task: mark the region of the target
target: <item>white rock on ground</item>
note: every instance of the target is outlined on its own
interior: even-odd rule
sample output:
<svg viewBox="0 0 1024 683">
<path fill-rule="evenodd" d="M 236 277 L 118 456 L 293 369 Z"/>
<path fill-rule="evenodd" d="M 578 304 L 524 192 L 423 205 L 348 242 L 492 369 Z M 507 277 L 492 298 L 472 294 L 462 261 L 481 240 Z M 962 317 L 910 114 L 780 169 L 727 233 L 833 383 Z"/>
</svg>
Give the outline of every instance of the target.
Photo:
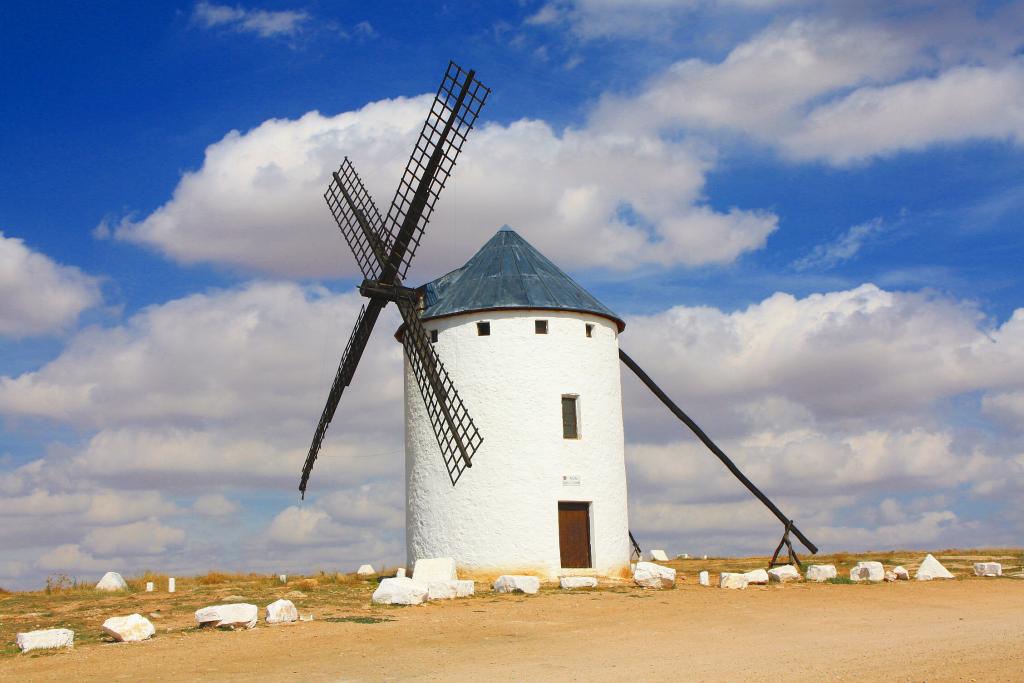
<svg viewBox="0 0 1024 683">
<path fill-rule="evenodd" d="M 652 560 L 657 561 L 665 562 L 669 560 L 669 559 L 666 553 L 663 549 L 651 549 L 651 556 Z"/>
<path fill-rule="evenodd" d="M 125 617 L 113 617 L 106 620 L 102 626 L 102 630 L 120 642 L 136 642 L 145 640 L 153 636 L 155 632 L 155 627 L 148 619 L 136 613 Z"/>
<path fill-rule="evenodd" d="M 981 563 L 976 563 L 973 565 L 973 569 L 976 576 L 990 577 L 1001 576 L 1002 572 L 1001 564 L 994 562 L 985 562 Z"/>
<path fill-rule="evenodd" d="M 154 592 L 155 588 L 154 582 L 147 582 L 146 585 L 146 592 Z"/>
<path fill-rule="evenodd" d="M 677 559 L 689 559 L 689 555 L 687 553 L 677 554 Z"/>
<path fill-rule="evenodd" d="M 455 559 L 449 557 L 441 558 L 425 558 L 417 559 L 414 566 L 412 579 L 426 584 L 436 581 L 448 581 L 457 579 Z"/>
<path fill-rule="evenodd" d="M 807 581 L 819 582 L 823 582 L 837 577 L 837 571 L 835 565 L 809 565 L 806 572 L 805 577 Z"/>
<path fill-rule="evenodd" d="M 196 623 L 202 626 L 211 626 L 235 629 L 245 628 L 250 629 L 256 626 L 258 619 L 258 609 L 256 605 L 247 603 L 234 603 L 204 607 L 195 612 Z"/>
<path fill-rule="evenodd" d="M 768 570 L 769 581 L 781 583 L 792 582 L 801 580 L 801 576 L 798 570 L 793 565 L 786 565 L 775 567 Z"/>
<path fill-rule="evenodd" d="M 414 605 L 421 604 L 428 596 L 428 586 L 407 577 L 393 577 L 382 580 L 373 594 L 371 599 L 373 603 L 380 604 Z"/>
<path fill-rule="evenodd" d="M 404 567 L 399 567 L 396 571 L 396 577 L 399 578 L 404 578 L 406 575 L 406 571 Z"/>
<path fill-rule="evenodd" d="M 768 572 L 763 569 L 756 569 L 747 572 L 743 575 L 747 577 L 748 585 L 764 585 L 768 584 L 769 580 Z"/>
<path fill-rule="evenodd" d="M 727 589 L 745 589 L 748 584 L 748 580 L 746 574 L 736 573 L 730 573 L 726 572 L 721 574 L 720 577 L 719 587 Z"/>
<path fill-rule="evenodd" d="M 128 590 L 128 585 L 120 574 L 116 572 L 107 572 L 96 585 L 96 590 L 109 591 L 123 591 Z"/>
<path fill-rule="evenodd" d="M 371 565 L 367 564 L 362 564 L 358 569 L 356 573 L 361 576 L 365 576 L 372 575 L 376 573 L 374 569 Z"/>
<path fill-rule="evenodd" d="M 699 585 L 704 586 L 709 586 L 710 584 L 709 575 L 709 571 L 701 571 L 699 574 Z"/>
<path fill-rule="evenodd" d="M 70 648 L 74 646 L 74 632 L 69 629 L 59 628 L 61 629 L 48 629 L 19 633 L 16 637 L 16 645 L 24 652 L 39 649 Z"/>
<path fill-rule="evenodd" d="M 673 588 L 675 585 L 676 573 L 674 569 L 649 562 L 638 562 L 634 572 L 633 577 L 635 584 L 644 588 L 660 589 L 665 588 Z"/>
<path fill-rule="evenodd" d="M 427 585 L 428 590 L 427 597 L 427 601 L 450 599 L 454 599 L 456 596 L 455 581 L 434 581 Z"/>
<path fill-rule="evenodd" d="M 922 562 L 916 573 L 915 578 L 920 581 L 925 581 L 938 578 L 945 579 L 951 579 L 956 578 L 933 556 L 929 553 Z"/>
<path fill-rule="evenodd" d="M 895 575 L 897 580 L 909 580 L 910 576 L 908 571 L 905 567 L 901 566 L 895 566 L 892 571 Z"/>
<path fill-rule="evenodd" d="M 875 561 L 860 561 L 855 567 L 851 568 L 850 575 L 851 580 L 855 582 L 867 581 L 872 582 L 880 582 L 884 580 L 884 569 L 882 563 Z"/>
<path fill-rule="evenodd" d="M 265 621 L 269 624 L 289 623 L 298 620 L 298 612 L 293 602 L 286 599 L 280 599 L 267 605 L 265 609 Z"/>
<path fill-rule="evenodd" d="M 560 578 L 560 588 L 565 589 L 592 588 L 596 588 L 598 584 L 597 578 L 584 576 L 566 576 Z"/>
<path fill-rule="evenodd" d="M 176 590 L 176 581 L 174 577 L 170 577 L 168 580 L 168 592 L 173 594 Z"/>
<path fill-rule="evenodd" d="M 894 582 L 898 580 L 896 575 L 894 571 L 890 570 L 886 570 L 884 573 L 884 581 L 889 582 Z"/>
<path fill-rule="evenodd" d="M 539 591 L 540 583 L 538 578 L 534 576 L 518 575 L 503 575 L 498 578 L 493 585 L 493 590 L 498 593 L 509 593 L 520 592 L 528 594 L 534 594 Z"/>
</svg>

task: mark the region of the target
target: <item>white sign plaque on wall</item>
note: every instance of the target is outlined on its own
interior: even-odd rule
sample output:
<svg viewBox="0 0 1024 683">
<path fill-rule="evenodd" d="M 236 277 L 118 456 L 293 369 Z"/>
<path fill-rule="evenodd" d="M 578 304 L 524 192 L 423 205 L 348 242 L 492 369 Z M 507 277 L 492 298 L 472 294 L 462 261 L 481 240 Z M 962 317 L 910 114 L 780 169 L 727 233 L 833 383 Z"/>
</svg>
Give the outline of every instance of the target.
<svg viewBox="0 0 1024 683">
<path fill-rule="evenodd" d="M 581 482 L 580 475 L 576 474 L 569 475 L 562 475 L 562 486 L 580 486 Z"/>
</svg>

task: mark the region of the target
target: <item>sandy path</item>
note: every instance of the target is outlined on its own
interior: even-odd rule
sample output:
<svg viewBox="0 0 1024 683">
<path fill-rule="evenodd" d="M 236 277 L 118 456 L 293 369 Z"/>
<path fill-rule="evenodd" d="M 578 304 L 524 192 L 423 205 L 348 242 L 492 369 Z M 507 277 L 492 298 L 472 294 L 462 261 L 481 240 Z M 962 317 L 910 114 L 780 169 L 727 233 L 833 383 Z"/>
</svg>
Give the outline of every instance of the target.
<svg viewBox="0 0 1024 683">
<path fill-rule="evenodd" d="M 366 680 L 395 679 L 454 680 L 616 680 L 666 677 L 676 680 L 826 680 L 864 678 L 916 681 L 967 680 L 1024 680 L 1024 581 L 990 580 L 876 585 L 787 585 L 727 591 L 689 586 L 666 592 L 545 593 L 535 597 L 495 596 L 391 611 L 397 620 L 378 624 L 316 622 L 241 632 L 197 632 L 163 636 L 147 643 L 91 647 L 61 654 L 17 658 L 0 663 L 0 678 L 11 680 L 268 680 Z"/>
</svg>

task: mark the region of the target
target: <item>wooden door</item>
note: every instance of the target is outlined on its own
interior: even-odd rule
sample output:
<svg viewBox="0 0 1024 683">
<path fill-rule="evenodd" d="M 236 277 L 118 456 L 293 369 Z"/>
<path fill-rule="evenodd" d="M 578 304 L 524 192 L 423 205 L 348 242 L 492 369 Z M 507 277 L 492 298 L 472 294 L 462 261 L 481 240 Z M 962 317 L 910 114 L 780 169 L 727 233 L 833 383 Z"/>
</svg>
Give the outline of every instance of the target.
<svg viewBox="0 0 1024 683">
<path fill-rule="evenodd" d="M 590 568 L 592 564 L 591 559 L 590 526 L 589 516 L 590 504 L 585 502 L 559 502 L 558 506 L 559 516 L 559 528 L 561 563 L 562 568 Z"/>
</svg>

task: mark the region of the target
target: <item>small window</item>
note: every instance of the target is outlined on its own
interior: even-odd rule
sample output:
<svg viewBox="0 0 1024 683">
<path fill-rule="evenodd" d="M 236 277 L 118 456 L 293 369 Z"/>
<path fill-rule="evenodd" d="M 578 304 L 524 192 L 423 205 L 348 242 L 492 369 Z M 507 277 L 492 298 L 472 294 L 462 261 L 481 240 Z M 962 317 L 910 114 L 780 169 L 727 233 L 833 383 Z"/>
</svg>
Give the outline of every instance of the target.
<svg viewBox="0 0 1024 683">
<path fill-rule="evenodd" d="M 535 334 L 548 334 L 548 320 L 535 320 Z"/>
<path fill-rule="evenodd" d="M 430 342 L 435 344 L 438 340 L 438 330 L 434 329 L 435 330 L 430 330 Z"/>
<path fill-rule="evenodd" d="M 563 438 L 568 439 L 579 439 L 578 425 L 577 396 L 563 395 L 561 399 L 562 410 Z"/>
<path fill-rule="evenodd" d="M 490 336 L 490 322 L 477 322 L 477 332 L 478 336 Z"/>
<path fill-rule="evenodd" d="M 585 333 L 587 338 L 591 338 L 594 327 L 594 325 L 589 323 L 585 325 Z"/>
</svg>

